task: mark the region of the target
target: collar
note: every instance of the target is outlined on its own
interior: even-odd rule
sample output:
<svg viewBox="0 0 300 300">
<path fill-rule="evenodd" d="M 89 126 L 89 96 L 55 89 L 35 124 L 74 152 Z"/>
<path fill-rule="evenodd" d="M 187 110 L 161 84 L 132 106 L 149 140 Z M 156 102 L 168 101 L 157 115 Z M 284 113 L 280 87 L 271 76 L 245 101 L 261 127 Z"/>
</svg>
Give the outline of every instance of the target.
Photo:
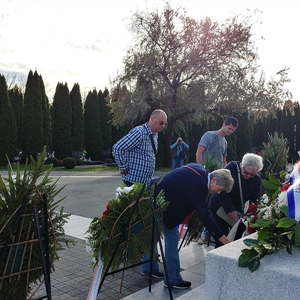
<svg viewBox="0 0 300 300">
<path fill-rule="evenodd" d="M 210 175 L 211 174 L 207 173 L 208 179 L 207 186 L 209 190 L 210 179 Z"/>
</svg>

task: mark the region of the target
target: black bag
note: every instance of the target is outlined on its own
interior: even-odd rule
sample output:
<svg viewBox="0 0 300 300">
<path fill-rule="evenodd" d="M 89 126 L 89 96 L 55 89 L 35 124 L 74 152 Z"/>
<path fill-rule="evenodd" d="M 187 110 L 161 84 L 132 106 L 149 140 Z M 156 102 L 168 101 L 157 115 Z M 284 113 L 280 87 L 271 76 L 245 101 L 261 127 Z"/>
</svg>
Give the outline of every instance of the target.
<svg viewBox="0 0 300 300">
<path fill-rule="evenodd" d="M 184 159 L 186 155 L 185 156 L 185 152 L 183 149 L 181 152 L 180 150 L 179 157 Z"/>
</svg>

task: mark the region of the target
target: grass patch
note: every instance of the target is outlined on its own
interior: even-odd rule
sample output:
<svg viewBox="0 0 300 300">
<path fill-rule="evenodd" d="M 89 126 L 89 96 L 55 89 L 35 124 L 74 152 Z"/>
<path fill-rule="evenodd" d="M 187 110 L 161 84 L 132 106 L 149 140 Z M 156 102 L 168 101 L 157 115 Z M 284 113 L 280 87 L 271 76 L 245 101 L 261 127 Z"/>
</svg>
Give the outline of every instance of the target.
<svg viewBox="0 0 300 300">
<path fill-rule="evenodd" d="M 67 169 L 62 166 L 57 167 L 53 167 L 51 171 L 68 172 L 93 172 L 102 172 L 113 171 L 117 171 L 119 170 L 118 167 L 112 166 L 94 165 L 92 166 L 75 166 L 75 168 L 71 169 Z M 9 168 L 9 166 L 0 166 L 0 171 L 7 171 Z M 25 167 L 25 164 L 20 164 L 19 167 L 20 167 L 20 171 L 24 171 Z M 17 164 L 11 164 L 13 171 L 16 171 L 17 169 Z"/>
<path fill-rule="evenodd" d="M 117 172 L 119 171 L 118 167 L 114 166 L 95 165 L 83 166 L 75 166 L 75 168 L 71 169 L 67 169 L 62 166 L 57 167 L 53 167 L 51 171 L 66 172 Z M 168 172 L 172 170 L 168 168 L 158 168 L 158 169 L 154 171 L 159 172 Z M 0 166 L 0 171 L 7 171 L 9 167 L 7 166 Z M 17 171 L 17 164 L 12 164 L 12 167 L 13 171 Z M 24 164 L 20 164 L 20 171 L 24 171 L 25 167 L 25 165 Z"/>
</svg>

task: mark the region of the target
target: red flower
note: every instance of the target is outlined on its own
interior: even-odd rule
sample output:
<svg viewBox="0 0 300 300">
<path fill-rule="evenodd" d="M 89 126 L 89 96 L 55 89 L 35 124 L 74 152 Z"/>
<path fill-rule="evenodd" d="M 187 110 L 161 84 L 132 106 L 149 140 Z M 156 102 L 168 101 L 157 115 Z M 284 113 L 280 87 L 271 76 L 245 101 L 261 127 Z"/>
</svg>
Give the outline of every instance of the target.
<svg viewBox="0 0 300 300">
<path fill-rule="evenodd" d="M 251 204 L 248 209 L 248 211 L 252 214 L 250 215 L 255 215 L 257 210 L 258 206 L 257 204 Z"/>
<path fill-rule="evenodd" d="M 106 218 L 105 217 L 108 213 L 110 209 L 110 207 L 108 203 L 106 206 L 106 209 L 103 211 L 102 218 Z"/>
<path fill-rule="evenodd" d="M 256 232 L 254 231 L 257 231 L 253 228 L 251 228 L 248 224 L 247 231 L 249 234 Z"/>
<path fill-rule="evenodd" d="M 291 184 L 284 184 L 281 188 L 281 192 L 286 191 L 287 191 L 290 185 Z"/>
</svg>

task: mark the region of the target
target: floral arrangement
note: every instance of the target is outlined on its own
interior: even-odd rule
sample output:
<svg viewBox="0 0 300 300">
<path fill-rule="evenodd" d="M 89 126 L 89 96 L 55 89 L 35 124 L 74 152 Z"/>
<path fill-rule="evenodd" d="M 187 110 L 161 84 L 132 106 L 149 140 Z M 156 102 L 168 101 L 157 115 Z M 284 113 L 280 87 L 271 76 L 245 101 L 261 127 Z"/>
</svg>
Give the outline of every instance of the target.
<svg viewBox="0 0 300 300">
<path fill-rule="evenodd" d="M 153 215 L 157 220 L 159 232 L 161 235 L 161 225 L 162 213 L 166 208 L 169 203 L 165 201 L 163 191 L 156 196 L 156 206 L 154 207 L 152 199 L 149 194 L 154 192 L 148 189 L 139 183 L 135 183 L 130 187 L 119 187 L 116 192 L 116 199 L 109 200 L 101 217 L 95 217 L 92 221 L 87 232 L 87 242 L 92 252 L 93 266 L 97 266 L 99 254 L 100 249 L 104 271 L 109 266 L 111 271 L 117 270 L 121 264 L 132 264 L 140 262 L 141 257 L 146 253 L 150 251 L 151 247 L 153 223 Z M 108 265 L 114 252 L 115 257 L 110 266 Z"/>
<path fill-rule="evenodd" d="M 260 200 L 258 205 L 252 207 L 250 216 L 248 216 L 248 234 L 257 231 L 257 239 L 244 239 L 244 243 L 249 248 L 243 249 L 238 261 L 239 267 L 247 267 L 252 273 L 260 267 L 260 261 L 264 256 L 269 255 L 285 248 L 289 254 L 292 254 L 293 247 L 300 247 L 300 226 L 299 222 L 300 218 L 297 214 L 297 210 L 299 211 L 300 200 L 299 196 L 300 178 L 299 174 L 300 162 L 294 166 L 293 172 L 290 175 L 285 172 L 280 173 L 279 179 L 275 178 L 272 174 L 269 174 L 268 179 L 263 180 L 262 183 L 266 191 Z"/>
</svg>

